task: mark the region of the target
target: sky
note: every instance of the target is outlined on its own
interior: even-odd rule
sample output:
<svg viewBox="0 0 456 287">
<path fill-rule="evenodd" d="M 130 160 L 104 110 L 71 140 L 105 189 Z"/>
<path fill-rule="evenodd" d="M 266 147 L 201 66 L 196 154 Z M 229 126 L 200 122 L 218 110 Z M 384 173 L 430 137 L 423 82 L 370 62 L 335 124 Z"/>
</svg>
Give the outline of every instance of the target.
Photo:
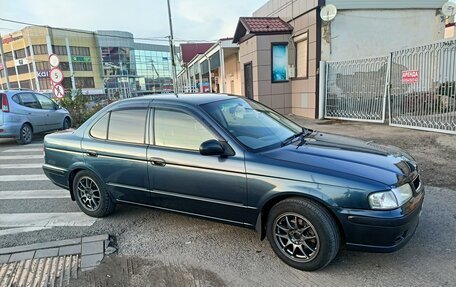
<svg viewBox="0 0 456 287">
<path fill-rule="evenodd" d="M 120 30 L 132 32 L 137 38 L 164 37 L 169 35 L 168 17 L 166 0 L 69 0 L 0 0 L 0 18 L 11 19 L 24 22 L 55 27 L 90 30 Z M 239 16 L 251 16 L 254 11 L 262 6 L 268 0 L 171 0 L 174 36 L 178 40 L 215 40 L 221 38 L 233 36 Z M 0 21 L 0 34 L 7 34 L 20 29 L 24 26 Z"/>
</svg>

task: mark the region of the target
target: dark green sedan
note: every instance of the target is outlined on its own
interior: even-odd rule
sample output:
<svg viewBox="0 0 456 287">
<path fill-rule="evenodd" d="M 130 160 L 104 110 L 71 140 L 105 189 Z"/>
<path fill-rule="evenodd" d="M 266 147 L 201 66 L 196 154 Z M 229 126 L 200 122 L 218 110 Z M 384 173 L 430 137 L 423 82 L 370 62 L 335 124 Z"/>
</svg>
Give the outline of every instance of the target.
<svg viewBox="0 0 456 287">
<path fill-rule="evenodd" d="M 324 267 L 333 260 L 342 244 L 351 249 L 382 252 L 396 251 L 407 243 L 417 227 L 424 197 L 424 190 L 417 165 L 412 157 L 398 148 L 320 132 L 304 128 L 261 104 L 245 98 L 219 94 L 191 95 L 176 95 L 172 94 L 134 98 L 117 102 L 102 109 L 74 132 L 52 134 L 45 137 L 45 173 L 55 184 L 68 190 L 83 212 L 93 217 L 102 217 L 112 213 L 117 203 L 130 203 L 193 215 L 255 229 L 261 239 L 267 237 L 275 253 L 286 263 L 296 268 L 309 271 Z"/>
</svg>

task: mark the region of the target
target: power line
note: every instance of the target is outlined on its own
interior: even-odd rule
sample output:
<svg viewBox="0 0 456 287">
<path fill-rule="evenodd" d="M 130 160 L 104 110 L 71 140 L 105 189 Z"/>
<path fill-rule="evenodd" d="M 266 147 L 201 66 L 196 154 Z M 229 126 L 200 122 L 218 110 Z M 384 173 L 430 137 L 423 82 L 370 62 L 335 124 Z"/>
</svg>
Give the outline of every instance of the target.
<svg viewBox="0 0 456 287">
<path fill-rule="evenodd" d="M 41 25 L 28 22 L 21 21 L 3 18 L 0 18 L 0 21 L 18 24 L 30 26 L 34 26 L 39 27 L 56 30 L 83 34 L 92 35 L 96 35 L 102 37 L 106 37 L 126 39 L 130 40 L 151 41 L 156 41 L 169 42 L 169 36 L 144 37 L 132 37 L 117 35 L 110 35 L 102 34 L 95 32 L 66 28 L 54 27 L 46 25 Z M 175 39 L 175 42 L 213 42 L 217 40 L 197 40 L 179 39 Z"/>
</svg>

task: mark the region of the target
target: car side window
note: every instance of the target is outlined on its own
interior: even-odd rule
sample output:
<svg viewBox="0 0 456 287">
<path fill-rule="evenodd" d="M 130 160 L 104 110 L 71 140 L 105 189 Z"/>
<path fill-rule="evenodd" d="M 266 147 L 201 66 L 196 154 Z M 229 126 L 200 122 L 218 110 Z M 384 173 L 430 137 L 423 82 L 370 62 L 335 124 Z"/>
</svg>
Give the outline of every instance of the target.
<svg viewBox="0 0 456 287">
<path fill-rule="evenodd" d="M 21 105 L 21 103 L 19 99 L 18 95 L 14 95 L 12 98 L 13 101 L 18 104 Z"/>
<path fill-rule="evenodd" d="M 48 98 L 44 96 L 39 94 L 35 94 L 36 97 L 41 106 L 42 109 L 47 110 L 55 110 L 55 103 L 51 100 Z"/>
<path fill-rule="evenodd" d="M 141 144 L 145 143 L 145 131 L 146 123 L 147 109 L 129 109 L 127 110 L 120 110 L 111 112 L 111 116 L 109 121 L 108 136 L 108 140 L 134 143 Z"/>
<path fill-rule="evenodd" d="M 100 139 L 106 140 L 107 138 L 108 125 L 109 117 L 110 113 L 107 113 L 97 121 L 92 127 L 90 131 L 90 135 L 95 138 Z"/>
<path fill-rule="evenodd" d="M 191 150 L 199 150 L 200 145 L 204 142 L 211 139 L 217 139 L 205 126 L 192 116 L 186 113 L 179 111 L 163 109 L 155 109 L 154 130 L 155 145 L 160 146 L 170 147 Z"/>
<path fill-rule="evenodd" d="M 32 93 L 22 93 L 18 95 L 22 105 L 29 108 L 37 109 L 41 109 L 41 107 L 39 103 L 35 97 Z"/>
</svg>

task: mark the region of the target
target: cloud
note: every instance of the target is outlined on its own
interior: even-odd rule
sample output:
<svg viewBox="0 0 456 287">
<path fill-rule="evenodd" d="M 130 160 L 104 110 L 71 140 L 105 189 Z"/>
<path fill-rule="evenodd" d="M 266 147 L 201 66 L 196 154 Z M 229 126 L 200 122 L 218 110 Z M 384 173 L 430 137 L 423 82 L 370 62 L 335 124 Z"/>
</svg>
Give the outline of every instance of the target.
<svg viewBox="0 0 456 287">
<path fill-rule="evenodd" d="M 0 0 L 0 17 L 50 26 L 90 30 L 122 30 L 131 32 L 137 37 L 163 37 L 169 35 L 167 8 L 166 0 L 131 0 L 127 1 L 89 0 L 48 0 L 44 1 L 28 0 Z M 220 38 L 233 36 L 238 17 L 251 15 L 253 11 L 260 7 L 267 0 L 233 0 L 229 1 L 223 0 L 171 0 L 174 33 L 176 39 L 191 40 L 214 40 Z M 24 25 L 10 24 L 0 21 L 0 33 L 10 33 L 12 29 L 20 29 Z"/>
</svg>

